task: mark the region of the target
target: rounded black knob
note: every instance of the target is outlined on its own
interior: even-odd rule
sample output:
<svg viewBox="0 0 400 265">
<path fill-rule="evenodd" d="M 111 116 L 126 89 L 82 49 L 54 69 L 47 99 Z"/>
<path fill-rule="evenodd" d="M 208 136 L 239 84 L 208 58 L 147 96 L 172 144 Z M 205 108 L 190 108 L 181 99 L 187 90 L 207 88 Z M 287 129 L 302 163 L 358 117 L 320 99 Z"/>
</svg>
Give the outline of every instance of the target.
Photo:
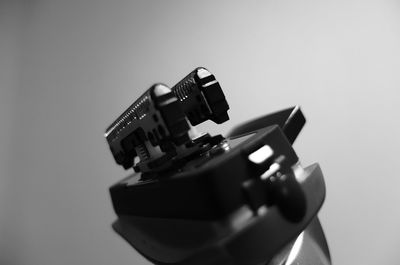
<svg viewBox="0 0 400 265">
<path fill-rule="evenodd" d="M 305 215 L 306 211 L 306 198 L 301 186 L 296 179 L 294 173 L 288 173 L 282 174 L 278 173 L 266 179 L 267 196 L 268 200 L 268 204 L 276 204 L 283 216 L 290 221 L 294 222 L 298 222 L 302 220 Z"/>
</svg>

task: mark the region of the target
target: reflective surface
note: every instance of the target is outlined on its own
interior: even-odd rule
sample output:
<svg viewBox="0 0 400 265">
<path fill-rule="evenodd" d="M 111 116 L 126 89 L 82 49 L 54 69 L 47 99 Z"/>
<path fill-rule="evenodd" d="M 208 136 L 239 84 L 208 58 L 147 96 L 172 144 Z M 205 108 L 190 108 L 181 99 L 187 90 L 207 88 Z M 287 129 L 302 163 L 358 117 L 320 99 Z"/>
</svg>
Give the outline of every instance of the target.
<svg viewBox="0 0 400 265">
<path fill-rule="evenodd" d="M 295 241 L 290 243 L 281 252 L 277 254 L 274 258 L 268 265 L 330 265 L 331 263 L 330 253 L 328 247 L 326 239 L 319 220 L 316 217 L 305 230 L 299 235 Z"/>
</svg>

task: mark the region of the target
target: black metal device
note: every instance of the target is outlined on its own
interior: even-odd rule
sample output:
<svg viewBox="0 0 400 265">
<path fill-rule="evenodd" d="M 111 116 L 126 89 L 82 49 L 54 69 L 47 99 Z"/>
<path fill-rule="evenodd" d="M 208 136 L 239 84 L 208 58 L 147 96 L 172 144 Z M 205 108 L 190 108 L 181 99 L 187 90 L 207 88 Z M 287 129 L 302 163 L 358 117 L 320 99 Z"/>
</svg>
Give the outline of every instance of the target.
<svg viewBox="0 0 400 265">
<path fill-rule="evenodd" d="M 156 84 L 149 89 L 113 123 L 107 129 L 105 135 L 116 162 L 127 169 L 133 167 L 133 173 L 110 188 L 113 206 L 118 218 L 113 225 L 114 230 L 124 238 L 140 253 L 155 264 L 281 264 L 288 260 L 290 247 L 295 246 L 295 239 L 309 230 L 319 225 L 316 216 L 325 198 L 325 186 L 320 166 L 316 164 L 303 168 L 292 146 L 305 123 L 305 118 L 299 107 L 292 107 L 248 122 L 235 128 L 227 136 L 196 133 L 194 126 L 209 119 L 218 124 L 229 119 L 227 112 L 229 107 L 219 83 L 207 69 L 200 66 L 171 88 L 163 84 Z M 329 253 L 324 244 L 325 262 L 330 262 Z"/>
</svg>

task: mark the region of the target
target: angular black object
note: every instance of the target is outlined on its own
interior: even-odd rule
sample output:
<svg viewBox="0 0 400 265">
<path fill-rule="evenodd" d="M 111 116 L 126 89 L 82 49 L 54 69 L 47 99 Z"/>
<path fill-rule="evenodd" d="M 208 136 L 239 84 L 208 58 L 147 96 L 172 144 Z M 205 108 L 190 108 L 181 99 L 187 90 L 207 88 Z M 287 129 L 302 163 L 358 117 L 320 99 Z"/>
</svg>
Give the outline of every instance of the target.
<svg viewBox="0 0 400 265">
<path fill-rule="evenodd" d="M 154 160 L 164 156 L 163 160 L 169 160 L 173 158 L 180 159 L 179 155 L 189 154 L 194 150 L 187 150 L 184 144 L 190 144 L 191 140 L 189 136 L 191 125 L 196 125 L 209 119 L 218 124 L 230 119 L 227 113 L 229 107 L 222 90 L 214 76 L 206 68 L 198 67 L 174 86 L 172 89 L 161 83 L 153 85 L 126 110 L 107 128 L 105 135 L 111 151 L 117 164 L 121 165 L 126 169 L 134 167 L 135 171 L 149 172 L 162 170 L 171 165 L 164 165 L 162 169 Z M 135 157 L 140 157 L 140 163 L 135 165 L 134 161 Z"/>
<path fill-rule="evenodd" d="M 303 235 L 318 239 L 322 250 L 317 251 L 321 257 L 318 264 L 330 264 L 330 258 L 325 239 L 316 216 L 325 198 L 325 185 L 320 167 L 317 163 L 303 169 L 292 145 L 305 123 L 304 115 L 297 106 L 264 116 L 237 127 L 227 136 L 194 133 L 193 126 L 210 119 L 218 124 L 227 120 L 229 107 L 221 88 L 214 76 L 206 68 L 198 67 L 170 89 L 163 84 L 156 84 L 147 91 L 106 130 L 106 137 L 116 161 L 126 168 L 133 167 L 135 172 L 112 186 L 110 191 L 113 207 L 118 217 L 112 228 L 140 253 L 154 264 L 247 264 L 251 265 L 268 264 L 285 264 L 290 265 L 288 255 Z M 136 156 L 141 160 L 134 163 Z"/>
<path fill-rule="evenodd" d="M 290 143 L 293 143 L 302 129 L 306 121 L 304 116 L 299 106 L 296 106 L 270 114 L 265 115 L 259 118 L 249 121 L 234 128 L 229 134 L 230 136 L 243 134 L 243 133 L 257 130 L 258 129 L 276 124 L 276 125 L 280 126 Z"/>
<path fill-rule="evenodd" d="M 218 155 L 212 156 L 208 150 L 177 171 L 154 174 L 151 179 L 142 180 L 140 173 L 134 174 L 123 181 L 116 184 L 110 189 L 114 207 L 117 214 L 146 216 L 147 217 L 193 219 L 202 220 L 213 220 L 222 217 L 243 206 L 246 202 L 243 196 L 242 188 L 243 182 L 259 176 L 262 172 L 252 166 L 247 157 L 261 145 L 269 145 L 278 154 L 283 154 L 286 158 L 285 165 L 281 170 L 290 171 L 292 166 L 298 162 L 298 157 L 278 126 L 274 125 L 260 130 L 248 137 L 230 138 L 226 139 L 227 143 L 242 141 L 228 151 Z M 269 165 L 264 165 L 264 172 L 268 169 Z M 214 149 L 219 148 L 220 145 L 215 145 Z"/>
</svg>

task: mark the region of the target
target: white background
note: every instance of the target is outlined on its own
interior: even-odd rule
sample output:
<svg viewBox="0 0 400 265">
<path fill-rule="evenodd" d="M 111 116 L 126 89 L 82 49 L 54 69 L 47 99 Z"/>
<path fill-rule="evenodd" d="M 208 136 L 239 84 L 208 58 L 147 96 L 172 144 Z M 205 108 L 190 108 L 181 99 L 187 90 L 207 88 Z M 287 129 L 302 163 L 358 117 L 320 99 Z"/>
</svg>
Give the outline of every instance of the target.
<svg viewBox="0 0 400 265">
<path fill-rule="evenodd" d="M 138 96 L 153 83 L 161 81 L 172 85 L 196 66 L 204 66 L 214 73 L 224 89 L 231 107 L 230 114 L 231 120 L 218 128 L 210 122 L 201 128 L 214 133 L 224 132 L 239 122 L 297 104 L 301 105 L 308 122 L 295 146 L 304 166 L 319 161 L 326 178 L 327 198 L 320 215 L 335 264 L 399 264 L 400 226 L 400 175 L 399 170 L 400 130 L 398 105 L 400 101 L 400 3 L 396 1 L 263 1 L 257 2 L 205 1 L 9 1 L 0 2 L 0 234 L 0 264 L 58 265 L 149 264 L 110 229 L 114 217 L 107 188 L 127 174 L 115 164 L 103 136 L 104 129 Z"/>
</svg>

